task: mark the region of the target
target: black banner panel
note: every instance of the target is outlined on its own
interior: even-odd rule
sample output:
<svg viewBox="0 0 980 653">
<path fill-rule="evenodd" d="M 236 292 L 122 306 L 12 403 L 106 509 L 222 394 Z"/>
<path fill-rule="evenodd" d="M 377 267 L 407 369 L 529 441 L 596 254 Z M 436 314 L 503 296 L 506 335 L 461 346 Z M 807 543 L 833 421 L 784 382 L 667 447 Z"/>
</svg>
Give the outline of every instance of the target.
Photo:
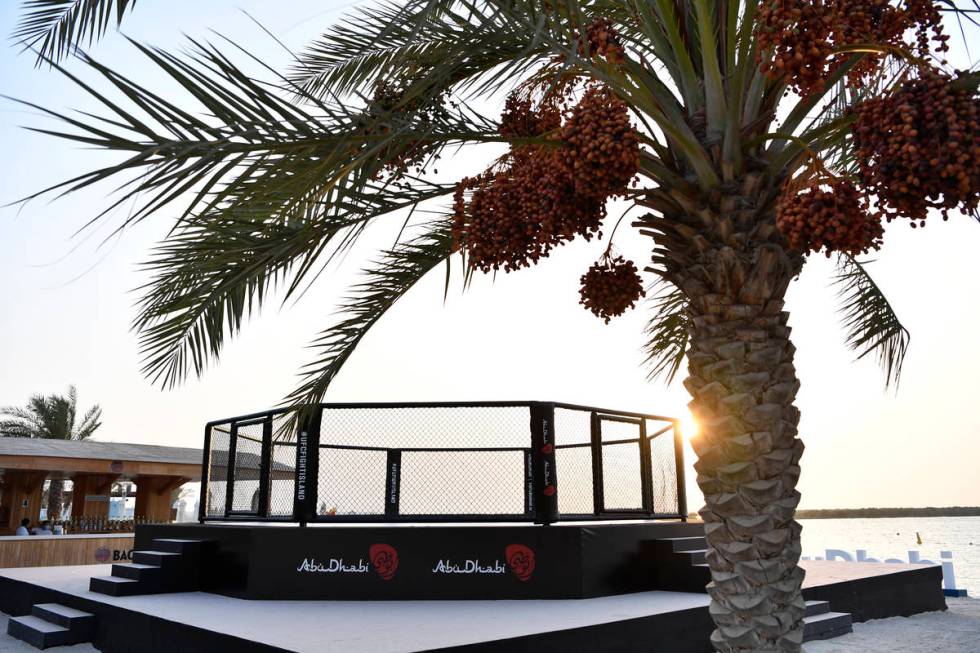
<svg viewBox="0 0 980 653">
<path fill-rule="evenodd" d="M 637 572 L 635 564 L 643 542 L 658 538 L 696 536 L 701 532 L 699 524 L 667 523 L 564 525 L 545 528 L 529 526 L 446 526 L 287 528 L 224 525 L 144 526 L 137 531 L 136 548 L 148 546 L 153 538 L 189 538 L 215 541 L 211 560 L 204 561 L 206 590 L 252 599 L 337 599 L 360 600 L 410 599 L 545 599 L 594 597 L 651 589 L 652 580 Z"/>
</svg>

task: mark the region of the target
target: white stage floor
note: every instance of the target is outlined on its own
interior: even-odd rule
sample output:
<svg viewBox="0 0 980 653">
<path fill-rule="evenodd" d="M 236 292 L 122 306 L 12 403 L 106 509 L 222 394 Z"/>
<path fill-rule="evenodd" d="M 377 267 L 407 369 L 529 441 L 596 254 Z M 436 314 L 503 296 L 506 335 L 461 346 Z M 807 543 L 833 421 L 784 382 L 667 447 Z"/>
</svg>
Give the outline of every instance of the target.
<svg viewBox="0 0 980 653">
<path fill-rule="evenodd" d="M 302 653 L 409 653 L 603 624 L 708 606 L 707 594 L 654 591 L 590 599 L 556 600 L 444 601 L 276 601 L 244 600 L 203 592 L 117 597 L 88 592 L 89 578 L 111 574 L 111 565 L 0 569 L 0 576 L 47 587 L 60 592 L 154 616 L 158 618 Z M 821 586 L 922 568 L 918 565 L 801 561 L 808 574 L 803 587 Z"/>
<path fill-rule="evenodd" d="M 658 591 L 590 599 L 564 600 L 475 601 L 268 601 L 244 600 L 200 592 L 124 597 L 112 597 L 87 591 L 90 577 L 110 575 L 111 565 L 1 569 L 0 576 L 39 584 L 67 593 L 174 621 L 302 653 L 408 653 L 605 623 L 704 606 L 708 606 L 708 595 Z"/>
</svg>

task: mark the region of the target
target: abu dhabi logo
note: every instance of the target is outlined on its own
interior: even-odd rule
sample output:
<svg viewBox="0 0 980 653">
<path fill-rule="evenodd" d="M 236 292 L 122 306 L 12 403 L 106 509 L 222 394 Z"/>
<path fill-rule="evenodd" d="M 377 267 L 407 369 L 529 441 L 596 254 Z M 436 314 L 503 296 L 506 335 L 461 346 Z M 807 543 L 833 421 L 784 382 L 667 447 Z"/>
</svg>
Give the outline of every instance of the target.
<svg viewBox="0 0 980 653">
<path fill-rule="evenodd" d="M 531 578 L 536 565 L 534 551 L 528 546 L 521 544 L 512 544 L 505 547 L 505 563 L 496 558 L 491 562 L 475 558 L 461 560 L 439 559 L 431 571 L 434 574 L 458 574 L 499 575 L 506 574 L 508 570 L 520 581 L 527 581 Z"/>
<path fill-rule="evenodd" d="M 325 562 L 321 562 L 312 557 L 304 559 L 302 563 L 297 567 L 297 572 L 335 574 L 362 574 L 370 572 L 372 568 L 385 582 L 393 579 L 398 568 L 399 562 L 397 550 L 389 544 L 377 543 L 369 547 L 369 554 L 370 566 L 359 558 L 356 563 L 350 564 L 343 558 L 330 558 Z"/>
<path fill-rule="evenodd" d="M 505 555 L 508 565 L 513 573 L 520 581 L 524 582 L 529 580 L 534 571 L 536 563 L 534 551 L 531 548 L 521 544 L 510 544 L 505 549 Z"/>
<path fill-rule="evenodd" d="M 389 581 L 394 577 L 399 565 L 398 555 L 396 549 L 388 544 L 379 543 L 371 545 L 369 549 L 369 557 L 375 570 L 383 580 Z"/>
</svg>

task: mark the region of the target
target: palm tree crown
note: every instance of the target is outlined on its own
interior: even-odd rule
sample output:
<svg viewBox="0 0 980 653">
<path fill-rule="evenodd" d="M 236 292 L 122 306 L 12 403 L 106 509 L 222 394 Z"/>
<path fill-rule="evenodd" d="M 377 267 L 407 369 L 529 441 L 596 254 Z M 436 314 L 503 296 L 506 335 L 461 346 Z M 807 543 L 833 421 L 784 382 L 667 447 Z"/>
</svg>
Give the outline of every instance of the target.
<svg viewBox="0 0 980 653">
<path fill-rule="evenodd" d="M 97 405 L 93 406 L 78 420 L 77 392 L 75 386 L 69 386 L 67 394 L 32 395 L 24 407 L 11 406 L 0 409 L 0 433 L 5 436 L 69 440 L 81 440 L 89 438 L 101 425 L 101 408 Z"/>
</svg>

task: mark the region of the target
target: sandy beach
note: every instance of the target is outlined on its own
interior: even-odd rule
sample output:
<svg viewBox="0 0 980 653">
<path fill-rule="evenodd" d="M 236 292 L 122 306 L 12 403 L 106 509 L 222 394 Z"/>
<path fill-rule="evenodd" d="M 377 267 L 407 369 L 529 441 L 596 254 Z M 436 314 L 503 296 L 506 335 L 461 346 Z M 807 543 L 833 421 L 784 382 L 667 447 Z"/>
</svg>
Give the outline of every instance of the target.
<svg viewBox="0 0 980 653">
<path fill-rule="evenodd" d="M 977 653 L 980 649 L 980 598 L 947 598 L 948 611 L 925 613 L 906 618 L 898 617 L 854 624 L 854 633 L 836 639 L 810 643 L 805 646 L 806 653 L 892 653 L 899 651 L 906 653 Z"/>
</svg>

